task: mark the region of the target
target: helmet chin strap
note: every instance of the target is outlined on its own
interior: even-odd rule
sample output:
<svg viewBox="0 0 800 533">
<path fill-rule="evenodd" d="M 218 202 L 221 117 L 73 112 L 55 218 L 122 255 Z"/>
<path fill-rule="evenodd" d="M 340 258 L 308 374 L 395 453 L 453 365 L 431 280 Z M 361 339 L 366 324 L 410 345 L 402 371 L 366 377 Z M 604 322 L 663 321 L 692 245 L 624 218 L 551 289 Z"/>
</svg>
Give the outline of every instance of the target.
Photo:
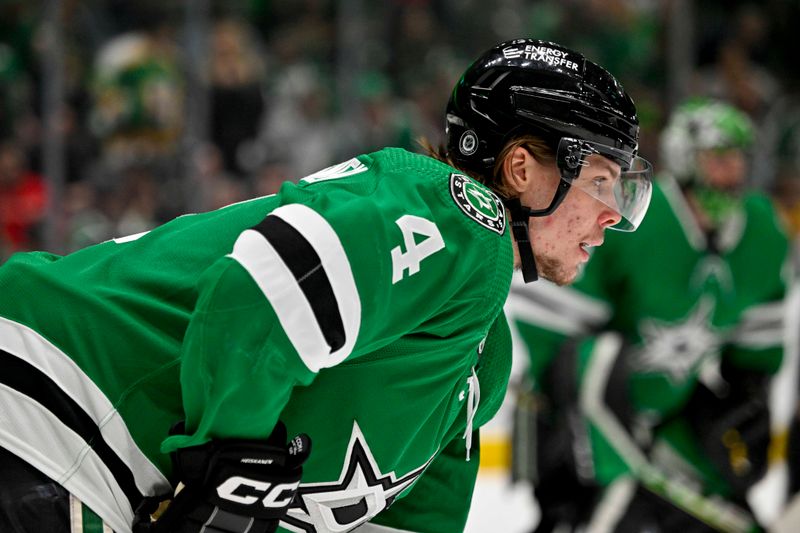
<svg viewBox="0 0 800 533">
<path fill-rule="evenodd" d="M 532 217 L 539 217 L 551 215 L 564 199 L 571 186 L 570 181 L 561 180 L 552 200 L 549 206 L 544 209 L 535 210 L 521 204 L 519 197 L 509 198 L 501 197 L 504 206 L 509 210 L 512 232 L 517 245 L 520 259 L 520 265 L 524 282 L 528 283 L 537 281 L 539 277 L 529 231 L 528 220 Z"/>
<path fill-rule="evenodd" d="M 516 242 L 519 254 L 522 274 L 525 283 L 537 281 L 539 277 L 537 270 L 535 258 L 529 236 L 528 220 L 530 216 L 527 212 L 531 211 L 526 207 L 521 205 L 519 198 L 503 199 L 503 203 L 510 213 L 512 233 Z"/>
</svg>

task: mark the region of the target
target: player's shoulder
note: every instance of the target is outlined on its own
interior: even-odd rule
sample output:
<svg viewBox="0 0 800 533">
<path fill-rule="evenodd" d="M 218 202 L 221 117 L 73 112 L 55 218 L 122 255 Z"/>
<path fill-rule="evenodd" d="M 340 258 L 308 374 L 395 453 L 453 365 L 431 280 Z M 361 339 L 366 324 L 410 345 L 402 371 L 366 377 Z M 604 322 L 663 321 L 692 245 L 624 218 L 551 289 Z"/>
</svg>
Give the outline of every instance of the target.
<svg viewBox="0 0 800 533">
<path fill-rule="evenodd" d="M 412 152 L 399 148 L 385 148 L 381 150 L 360 156 L 357 159 L 370 169 L 375 179 L 390 190 L 400 193 L 404 191 L 425 193 L 446 187 L 450 175 L 458 170 L 428 155 Z"/>
<path fill-rule="evenodd" d="M 762 192 L 753 190 L 747 193 L 744 198 L 744 202 L 745 208 L 751 216 L 765 217 L 769 218 L 775 216 L 776 210 L 772 199 L 766 194 Z"/>
<path fill-rule="evenodd" d="M 389 148 L 372 155 L 380 165 L 391 167 L 393 176 L 400 183 L 410 180 L 414 180 L 414 185 L 411 189 L 411 194 L 428 194 L 436 197 L 444 209 L 462 220 L 463 224 L 480 233 L 487 231 L 496 235 L 504 235 L 507 221 L 504 207 L 501 200 L 491 189 L 459 170 L 432 157 L 395 148 Z"/>
<path fill-rule="evenodd" d="M 756 191 L 752 191 L 747 194 L 744 199 L 744 203 L 748 225 L 758 226 L 763 231 L 769 231 L 785 238 L 785 232 L 774 203 L 769 196 L 762 192 Z"/>
<path fill-rule="evenodd" d="M 428 219 L 442 224 L 446 231 L 461 234 L 467 239 L 494 238 L 505 234 L 506 222 L 505 210 L 500 199 L 487 187 L 453 167 L 432 157 L 398 148 L 385 148 L 378 151 L 361 155 L 301 179 L 298 186 L 285 191 L 281 203 L 296 201 L 313 203 L 318 206 L 331 202 L 347 202 L 360 217 L 364 218 L 369 214 L 393 217 L 408 214 Z"/>
</svg>

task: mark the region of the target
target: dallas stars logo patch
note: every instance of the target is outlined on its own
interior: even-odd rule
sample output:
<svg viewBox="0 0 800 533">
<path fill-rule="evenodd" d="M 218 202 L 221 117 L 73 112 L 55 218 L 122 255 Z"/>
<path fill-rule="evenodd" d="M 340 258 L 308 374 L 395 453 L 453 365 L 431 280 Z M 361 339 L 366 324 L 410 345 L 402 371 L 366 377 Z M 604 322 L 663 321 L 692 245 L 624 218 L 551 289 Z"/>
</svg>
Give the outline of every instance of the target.
<svg viewBox="0 0 800 533">
<path fill-rule="evenodd" d="M 499 198 L 485 187 L 474 182 L 462 174 L 452 173 L 450 177 L 450 189 L 451 195 L 456 204 L 467 216 L 486 228 L 501 235 L 503 234 L 506 226 L 505 211 Z"/>
<path fill-rule="evenodd" d="M 398 478 L 394 472 L 383 474 L 372 454 L 364 436 L 356 422 L 354 426 L 346 455 L 338 481 L 330 483 L 313 483 L 301 484 L 287 514 L 281 521 L 281 527 L 297 533 L 341 533 L 349 531 L 364 523 L 389 506 L 397 496 L 412 485 L 434 458 L 432 457 L 423 465 Z"/>
</svg>

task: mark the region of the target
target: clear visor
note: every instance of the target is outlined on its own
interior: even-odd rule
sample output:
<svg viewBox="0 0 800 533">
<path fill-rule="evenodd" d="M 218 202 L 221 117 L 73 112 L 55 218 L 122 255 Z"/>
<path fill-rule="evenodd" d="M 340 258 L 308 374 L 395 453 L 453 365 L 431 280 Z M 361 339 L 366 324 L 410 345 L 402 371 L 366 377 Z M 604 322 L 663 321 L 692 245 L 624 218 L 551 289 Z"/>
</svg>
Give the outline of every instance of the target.
<svg viewBox="0 0 800 533">
<path fill-rule="evenodd" d="M 645 216 L 652 195 L 652 165 L 646 160 L 629 152 L 624 151 L 598 143 L 570 138 L 562 138 L 559 144 L 557 156 L 558 164 L 563 179 L 604 204 L 616 212 L 622 219 L 609 229 L 622 231 L 635 231 Z"/>
</svg>

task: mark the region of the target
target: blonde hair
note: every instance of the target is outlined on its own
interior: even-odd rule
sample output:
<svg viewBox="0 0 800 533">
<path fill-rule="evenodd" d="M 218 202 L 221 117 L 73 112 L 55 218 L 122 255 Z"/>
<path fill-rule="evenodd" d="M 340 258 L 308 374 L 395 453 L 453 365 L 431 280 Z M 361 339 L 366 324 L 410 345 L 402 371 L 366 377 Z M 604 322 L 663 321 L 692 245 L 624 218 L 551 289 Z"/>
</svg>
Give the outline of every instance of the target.
<svg viewBox="0 0 800 533">
<path fill-rule="evenodd" d="M 435 146 L 426 138 L 421 138 L 417 141 L 427 155 L 462 171 L 490 188 L 501 196 L 510 197 L 515 196 L 508 188 L 503 178 L 503 168 L 505 160 L 519 147 L 523 147 L 539 162 L 543 164 L 555 163 L 556 157 L 554 151 L 542 138 L 535 135 L 525 134 L 507 142 L 496 158 L 494 166 L 490 176 L 473 170 L 463 168 L 448 155 L 446 147 L 442 144 Z"/>
</svg>

